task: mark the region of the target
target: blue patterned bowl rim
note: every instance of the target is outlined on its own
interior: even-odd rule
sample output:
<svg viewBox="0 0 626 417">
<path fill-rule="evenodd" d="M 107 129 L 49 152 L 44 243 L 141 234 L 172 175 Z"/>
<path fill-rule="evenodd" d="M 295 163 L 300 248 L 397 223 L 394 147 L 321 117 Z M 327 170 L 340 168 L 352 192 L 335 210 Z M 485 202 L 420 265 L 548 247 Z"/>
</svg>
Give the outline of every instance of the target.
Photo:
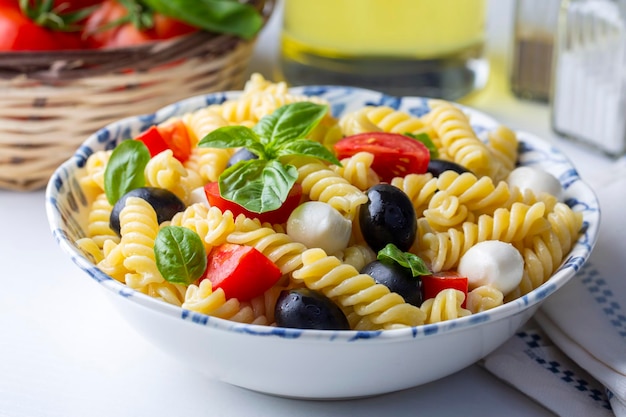
<svg viewBox="0 0 626 417">
<path fill-rule="evenodd" d="M 50 229 L 57 243 L 79 268 L 109 291 L 152 310 L 198 325 L 198 331 L 208 328 L 254 336 L 334 341 L 350 341 L 363 340 L 394 341 L 430 337 L 472 327 L 477 327 L 484 323 L 507 319 L 541 302 L 571 280 L 588 259 L 597 240 L 600 220 L 600 207 L 595 193 L 579 176 L 571 161 L 550 143 L 527 132 L 517 131 L 520 142 L 520 164 L 543 168 L 559 179 L 565 191 L 565 203 L 583 214 L 584 231 L 562 264 L 548 281 L 528 294 L 491 310 L 452 320 L 402 329 L 383 331 L 334 331 L 291 329 L 238 323 L 194 312 L 160 301 L 129 288 L 99 270 L 74 244 L 75 238 L 84 236 L 82 229 L 86 219 L 87 198 L 82 192 L 74 176 L 77 170 L 83 168 L 88 157 L 97 150 L 112 149 L 121 141 L 132 137 L 154 124 L 212 104 L 218 104 L 241 95 L 242 91 L 227 91 L 192 97 L 169 105 L 153 113 L 130 117 L 109 124 L 88 137 L 75 153 L 52 174 L 46 189 L 45 204 Z M 387 106 L 418 116 L 428 113 L 428 98 L 391 96 L 375 91 L 352 87 L 332 86 L 306 86 L 289 89 L 294 94 L 304 94 L 329 100 L 332 113 L 336 117 L 366 105 Z M 472 126 L 483 140 L 488 130 L 497 126 L 498 122 L 482 112 L 465 106 L 460 106 L 469 115 Z"/>
</svg>

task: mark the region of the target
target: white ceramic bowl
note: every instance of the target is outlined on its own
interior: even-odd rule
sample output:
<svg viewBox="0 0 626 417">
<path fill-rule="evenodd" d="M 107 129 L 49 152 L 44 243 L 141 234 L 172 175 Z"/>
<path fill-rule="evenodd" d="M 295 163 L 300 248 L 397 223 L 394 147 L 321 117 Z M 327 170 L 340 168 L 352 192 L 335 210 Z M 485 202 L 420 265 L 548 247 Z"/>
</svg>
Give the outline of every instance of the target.
<svg viewBox="0 0 626 417">
<path fill-rule="evenodd" d="M 237 96 L 239 92 L 226 92 L 196 97 L 171 105 L 153 114 L 128 118 L 107 126 L 88 138 L 71 159 L 58 168 L 51 178 L 46 191 L 46 204 L 50 227 L 58 244 L 89 277 L 98 282 L 113 303 L 136 329 L 158 346 L 195 370 L 227 383 L 261 392 L 288 397 L 326 399 L 362 397 L 391 392 L 416 386 L 447 376 L 468 366 L 490 353 L 515 333 L 533 314 L 545 299 L 571 279 L 586 261 L 596 241 L 600 216 L 598 202 L 594 193 L 580 178 L 568 159 L 545 141 L 523 132 L 518 132 L 521 143 L 521 164 L 546 169 L 560 180 L 565 190 L 565 201 L 584 216 L 584 232 L 553 276 L 544 284 L 523 297 L 488 311 L 445 322 L 391 331 L 325 331 L 292 329 L 240 324 L 184 310 L 149 297 L 126 287 L 97 269 L 75 246 L 75 240 L 85 235 L 88 201 L 75 180 L 75 173 L 93 151 L 112 148 L 121 140 L 135 135 L 153 123 Z M 371 104 L 385 105 L 420 115 L 427 111 L 426 99 L 390 97 L 377 92 L 353 88 L 320 86 L 295 88 L 293 92 L 320 96 L 330 101 L 334 116 Z M 493 119 L 475 110 L 467 109 L 474 129 L 480 134 L 497 124 Z"/>
</svg>

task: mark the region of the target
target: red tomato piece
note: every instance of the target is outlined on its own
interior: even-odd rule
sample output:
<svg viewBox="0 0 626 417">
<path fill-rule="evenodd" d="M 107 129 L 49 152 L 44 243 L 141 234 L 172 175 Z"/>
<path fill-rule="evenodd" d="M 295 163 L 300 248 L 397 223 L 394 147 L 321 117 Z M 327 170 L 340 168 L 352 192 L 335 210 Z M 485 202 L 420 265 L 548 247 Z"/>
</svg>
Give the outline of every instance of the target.
<svg viewBox="0 0 626 417">
<path fill-rule="evenodd" d="M 468 287 L 468 278 L 461 276 L 456 272 L 452 271 L 446 271 L 444 272 L 440 272 L 429 275 L 421 276 L 422 282 L 422 286 L 423 300 L 436 297 L 439 292 L 445 289 L 456 289 L 462 291 L 466 297 L 461 307 L 465 308 L 467 299 Z"/>
<path fill-rule="evenodd" d="M 179 161 L 184 162 L 188 159 L 191 154 L 192 149 L 190 136 L 184 123 L 181 119 L 164 125 L 159 125 L 158 128 L 159 132 L 170 149 L 172 149 L 174 157 L 176 157 Z"/>
<path fill-rule="evenodd" d="M 339 160 L 348 157 L 360 152 L 368 152 L 374 154 L 374 160 L 371 167 L 379 176 L 383 182 L 390 182 L 393 177 L 406 175 L 412 173 L 420 174 L 427 171 L 430 155 L 428 148 L 421 142 L 410 137 L 395 133 L 377 132 L 370 132 L 348 136 L 342 139 L 333 146 Z"/>
<path fill-rule="evenodd" d="M 0 51 L 37 51 L 65 49 L 61 45 L 56 37 L 57 33 L 51 31 L 37 25 L 26 17 L 17 6 L 5 2 L 0 5 Z"/>
<path fill-rule="evenodd" d="M 191 153 L 191 144 L 189 135 L 184 122 L 179 120 L 165 125 L 154 125 L 145 131 L 138 135 L 135 139 L 140 140 L 147 146 L 152 158 L 166 149 L 171 149 L 174 157 L 181 162 L 185 162 L 189 157 Z"/>
<path fill-rule="evenodd" d="M 170 148 L 164 139 L 156 125 L 153 125 L 148 129 L 140 134 L 134 139 L 142 141 L 149 150 L 151 158 L 158 154 Z"/>
<path fill-rule="evenodd" d="M 291 213 L 300 203 L 302 192 L 302 185 L 295 183 L 281 207 L 275 210 L 263 213 L 255 213 L 249 211 L 237 203 L 224 199 L 219 192 L 219 186 L 218 182 L 209 182 L 204 187 L 205 193 L 208 201 L 211 206 L 215 206 L 223 211 L 230 210 L 235 217 L 243 213 L 246 217 L 253 218 L 257 218 L 262 222 L 267 222 L 273 224 L 281 224 L 286 222 Z"/>
<path fill-rule="evenodd" d="M 278 281 L 282 275 L 280 269 L 268 258 L 254 247 L 227 243 L 213 248 L 208 255 L 207 270 L 201 279 L 210 279 L 214 290 L 221 288 L 224 292 L 227 299 L 235 298 L 241 301 L 247 301 L 261 295 Z"/>
</svg>

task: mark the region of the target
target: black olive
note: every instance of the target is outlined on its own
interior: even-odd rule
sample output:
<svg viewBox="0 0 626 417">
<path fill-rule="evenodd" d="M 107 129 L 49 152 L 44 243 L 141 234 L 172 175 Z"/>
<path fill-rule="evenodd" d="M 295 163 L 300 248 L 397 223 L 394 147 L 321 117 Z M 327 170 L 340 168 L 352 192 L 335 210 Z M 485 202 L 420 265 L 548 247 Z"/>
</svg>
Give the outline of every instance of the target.
<svg viewBox="0 0 626 417">
<path fill-rule="evenodd" d="M 149 203 L 156 211 L 158 223 L 170 220 L 178 212 L 185 210 L 185 205 L 177 196 L 167 189 L 152 187 L 142 187 L 131 190 L 124 195 L 117 201 L 112 210 L 109 221 L 110 227 L 114 232 L 120 235 L 120 226 L 119 215 L 125 204 L 128 197 L 138 197 L 143 199 Z"/>
<path fill-rule="evenodd" d="M 363 237 L 370 247 L 377 252 L 389 243 L 393 243 L 402 251 L 407 251 L 415 240 L 417 229 L 417 222 L 415 210 L 409 197 L 400 189 L 389 184 L 383 183 L 372 187 L 367 191 L 368 201 L 359 208 L 359 223 Z"/>
<path fill-rule="evenodd" d="M 277 325 L 282 327 L 308 329 L 329 330 L 349 330 L 350 328 L 347 318 L 341 309 L 331 300 L 320 292 L 303 288 L 284 290 L 279 295 L 275 308 L 275 320 Z"/>
<path fill-rule="evenodd" d="M 440 159 L 431 159 L 428 165 L 427 172 L 430 172 L 434 177 L 438 177 L 444 172 L 450 170 L 454 171 L 460 174 L 471 171 L 461 165 L 454 162 Z"/>
<path fill-rule="evenodd" d="M 230 158 L 227 163 L 227 168 L 241 161 L 245 161 L 254 159 L 258 159 L 258 155 L 250 151 L 244 147 L 235 152 Z"/>
<path fill-rule="evenodd" d="M 411 270 L 396 263 L 386 263 L 376 260 L 366 265 L 360 272 L 369 275 L 378 283 L 386 286 L 389 290 L 402 296 L 407 303 L 420 307 L 422 303 L 421 280 L 419 277 L 413 277 Z"/>
</svg>

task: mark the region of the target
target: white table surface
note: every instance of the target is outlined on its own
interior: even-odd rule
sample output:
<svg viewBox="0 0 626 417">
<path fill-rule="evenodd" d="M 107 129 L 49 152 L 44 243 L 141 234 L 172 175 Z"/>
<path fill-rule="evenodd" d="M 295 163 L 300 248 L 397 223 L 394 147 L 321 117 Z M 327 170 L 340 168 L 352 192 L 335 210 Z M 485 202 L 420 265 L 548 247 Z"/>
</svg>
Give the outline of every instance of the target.
<svg viewBox="0 0 626 417">
<path fill-rule="evenodd" d="M 43 190 L 25 193 L 0 190 L 0 281 L 0 413 L 2 417 L 146 416 L 157 417 L 187 416 L 322 416 L 355 415 L 364 416 L 475 416 L 550 416 L 550 412 L 476 365 L 441 380 L 402 392 L 362 400 L 344 401 L 298 401 L 263 395 L 207 379 L 184 367 L 136 334 L 106 299 L 98 285 L 79 270 L 57 247 L 50 233 L 45 215 Z M 526 130 L 552 142 L 573 160 L 583 178 L 599 178 L 607 159 L 559 138 L 550 131 L 548 105 L 517 100 L 509 93 L 505 74 L 506 50 L 510 28 L 512 0 L 491 1 L 489 30 L 493 76 L 488 87 L 468 104 L 487 112 L 512 128 Z M 269 78 L 273 75 L 280 13 L 276 13 L 261 35 L 250 71 L 259 71 Z"/>
</svg>

